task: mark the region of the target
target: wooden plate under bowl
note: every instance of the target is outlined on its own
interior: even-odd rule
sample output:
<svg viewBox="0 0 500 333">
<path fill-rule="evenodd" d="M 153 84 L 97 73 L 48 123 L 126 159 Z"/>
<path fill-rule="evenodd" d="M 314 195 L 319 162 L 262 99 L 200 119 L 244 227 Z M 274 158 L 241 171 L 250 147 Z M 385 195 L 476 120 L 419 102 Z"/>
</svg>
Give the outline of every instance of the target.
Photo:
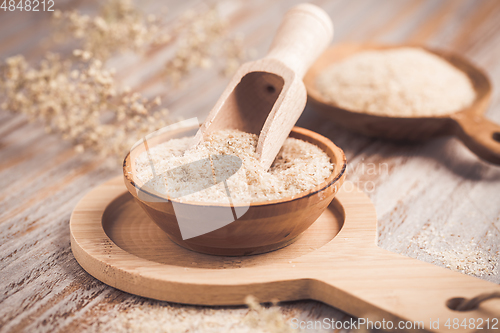
<svg viewBox="0 0 500 333">
<path fill-rule="evenodd" d="M 253 256 L 235 257 L 212 256 L 191 251 L 177 245 L 151 221 L 125 188 L 120 176 L 99 186 L 87 194 L 75 208 L 70 221 L 71 245 L 76 259 L 87 272 L 108 285 L 136 295 L 173 302 L 206 305 L 229 305 L 244 304 L 246 295 L 254 295 L 259 301 L 311 299 L 322 301 L 357 317 L 377 316 L 390 320 L 424 321 L 426 329 L 430 319 L 442 321 L 439 331 L 444 331 L 446 319 L 491 318 L 500 312 L 500 304 L 494 300 L 484 302 L 476 310 L 465 312 L 452 311 L 447 305 L 450 300 L 461 297 L 470 298 L 482 293 L 500 291 L 500 286 L 381 249 L 376 246 L 376 213 L 371 200 L 350 183 L 340 190 L 328 208 L 312 226 L 293 244 L 276 251 Z"/>
</svg>

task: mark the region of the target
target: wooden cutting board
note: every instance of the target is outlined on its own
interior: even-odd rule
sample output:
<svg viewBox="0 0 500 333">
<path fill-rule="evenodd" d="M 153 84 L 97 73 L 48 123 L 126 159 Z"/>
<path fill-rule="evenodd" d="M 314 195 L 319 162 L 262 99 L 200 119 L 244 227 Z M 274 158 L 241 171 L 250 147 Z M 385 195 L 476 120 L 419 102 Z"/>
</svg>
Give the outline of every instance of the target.
<svg viewBox="0 0 500 333">
<path fill-rule="evenodd" d="M 285 248 L 265 254 L 243 257 L 223 257 L 200 254 L 177 246 L 150 220 L 129 194 L 120 175 L 99 186 L 87 194 L 79 203 L 72 214 L 70 222 L 72 249 L 76 259 L 87 272 L 108 285 L 130 293 L 146 297 L 180 303 L 210 305 L 229 305 L 244 304 L 247 295 L 254 295 L 259 301 L 313 299 L 324 302 L 360 318 L 382 318 L 396 322 L 400 320 L 422 321 L 426 329 L 434 331 L 447 331 L 446 321 L 457 318 L 459 322 L 473 318 L 492 319 L 500 314 L 499 300 L 491 300 L 481 303 L 477 309 L 465 312 L 453 311 L 446 305 L 453 298 L 471 298 L 483 293 L 500 292 L 500 286 L 378 248 L 376 244 L 377 224 L 375 209 L 368 197 L 350 184 L 342 188 L 327 210 L 296 242 Z M 440 320 L 440 329 L 430 329 L 429 322 Z M 456 329 L 450 328 L 454 332 L 474 330 L 462 327 Z"/>
</svg>

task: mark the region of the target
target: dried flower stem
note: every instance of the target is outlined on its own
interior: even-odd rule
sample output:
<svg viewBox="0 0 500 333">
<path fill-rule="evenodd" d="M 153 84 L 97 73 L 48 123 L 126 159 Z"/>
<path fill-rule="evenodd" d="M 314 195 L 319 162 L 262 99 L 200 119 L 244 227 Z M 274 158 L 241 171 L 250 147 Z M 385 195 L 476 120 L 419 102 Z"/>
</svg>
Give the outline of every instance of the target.
<svg viewBox="0 0 500 333">
<path fill-rule="evenodd" d="M 120 88 L 114 77 L 114 71 L 106 68 L 105 61 L 118 52 L 129 50 L 136 52 L 173 41 L 170 36 L 176 35 L 177 50 L 174 57 L 167 62 L 163 75 L 177 84 L 196 68 L 210 67 L 213 58 L 227 59 L 225 73 L 236 66 L 244 56 L 239 39 L 228 39 L 225 23 L 221 20 L 215 7 L 202 12 L 188 12 L 167 32 L 160 30 L 163 23 L 151 15 L 146 15 L 135 8 L 130 0 L 108 0 L 96 16 L 81 15 L 75 11 L 66 12 L 56 11 L 53 15 L 60 33 L 58 39 L 70 42 L 77 39 L 81 44 L 71 56 L 63 58 L 59 55 L 50 53 L 36 65 L 30 66 L 21 54 L 7 59 L 5 64 L 0 64 L 0 104 L 3 109 L 26 114 L 32 120 L 40 120 L 45 123 L 47 132 L 60 133 L 64 139 L 72 141 L 79 152 L 89 149 L 99 152 L 103 156 L 117 156 L 121 158 L 136 141 L 147 134 L 171 123 L 167 109 L 160 107 L 161 98 L 147 99 L 127 88 Z"/>
<path fill-rule="evenodd" d="M 169 123 L 167 119 L 168 110 L 164 109 L 153 112 L 147 111 L 159 107 L 161 101 L 157 98 L 153 100 L 144 99 L 137 93 L 117 89 L 113 72 L 104 68 L 102 62 L 96 59 L 88 60 L 83 51 L 75 50 L 75 60 L 64 60 L 55 54 L 48 54 L 36 68 L 30 67 L 22 55 L 8 58 L 5 65 L 0 68 L 0 87 L 7 99 L 0 105 L 7 110 L 16 110 L 25 114 L 32 120 L 42 120 L 46 126 L 46 131 L 60 133 L 64 139 L 72 141 L 79 152 L 89 147 L 104 156 L 115 155 L 122 156 L 137 139 Z"/>
</svg>

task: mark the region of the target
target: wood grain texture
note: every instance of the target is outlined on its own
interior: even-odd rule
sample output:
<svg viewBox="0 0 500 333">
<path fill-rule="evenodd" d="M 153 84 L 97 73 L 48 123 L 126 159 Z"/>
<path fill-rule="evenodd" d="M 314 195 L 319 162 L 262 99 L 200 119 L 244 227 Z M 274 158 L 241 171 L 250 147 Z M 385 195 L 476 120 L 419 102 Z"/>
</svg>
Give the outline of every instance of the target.
<svg viewBox="0 0 500 333">
<path fill-rule="evenodd" d="M 24 117 L 1 111 L 0 119 L 0 332 L 58 332 L 98 330 L 100 326 L 91 327 L 106 317 L 127 321 L 126 314 L 133 310 L 139 311 L 145 322 L 154 321 L 156 312 L 169 319 L 172 326 L 190 323 L 191 332 L 200 332 L 203 322 L 222 328 L 241 322 L 247 313 L 245 308 L 220 308 L 184 306 L 135 297 L 106 286 L 89 275 L 78 264 L 70 251 L 69 217 L 77 202 L 91 189 L 106 180 L 121 173 L 119 168 L 107 168 L 90 154 L 78 155 L 57 137 L 45 134 L 41 125 L 28 123 Z M 378 221 L 378 244 L 381 248 L 487 280 L 499 284 L 500 278 L 497 268 L 500 248 L 500 206 L 499 201 L 500 169 L 481 161 L 457 140 L 445 137 L 410 145 L 368 138 L 348 132 L 306 108 L 297 125 L 311 129 L 329 138 L 345 151 L 349 163 L 347 179 L 364 189 L 376 206 Z M 493 88 L 492 101 L 485 117 L 500 123 L 500 3 L 494 0 L 478 1 L 407 0 L 399 1 L 312 1 L 327 11 L 335 24 L 335 43 L 369 41 L 377 43 L 405 43 L 414 41 L 432 47 L 448 49 L 462 54 L 489 74 Z M 204 119 L 229 81 L 211 71 L 201 72 L 187 82 L 188 89 L 174 92 L 167 91 L 151 70 L 153 61 L 132 64 L 117 63 L 121 80 L 151 95 L 161 93 L 165 104 L 174 112 L 186 118 L 197 116 Z M 232 29 L 245 35 L 245 44 L 260 56 L 264 55 L 284 13 L 299 1 L 232 1 L 227 14 Z M 48 17 L 34 14 L 0 12 L 0 60 L 21 52 L 33 61 L 45 52 L 41 40 L 49 35 Z M 287 318 L 297 317 L 303 320 L 350 319 L 345 313 L 319 302 L 301 301 L 279 305 Z M 200 1 L 168 2 L 170 18 L 189 8 L 203 6 Z M 95 11 L 96 2 L 76 2 L 87 12 Z M 155 2 L 143 9 L 154 12 L 162 5 Z M 162 58 L 154 56 L 153 60 L 158 63 Z"/>
</svg>

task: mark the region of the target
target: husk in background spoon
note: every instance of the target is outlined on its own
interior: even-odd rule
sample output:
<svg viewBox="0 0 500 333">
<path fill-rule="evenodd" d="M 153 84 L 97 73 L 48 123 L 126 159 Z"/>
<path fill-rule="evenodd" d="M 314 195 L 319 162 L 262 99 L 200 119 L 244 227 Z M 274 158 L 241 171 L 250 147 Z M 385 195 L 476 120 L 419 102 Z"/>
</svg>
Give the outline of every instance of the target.
<svg viewBox="0 0 500 333">
<path fill-rule="evenodd" d="M 457 136 L 471 151 L 484 160 L 494 164 L 500 165 L 500 125 L 494 123 L 483 116 L 490 102 L 492 87 L 488 78 L 484 72 L 459 55 L 443 51 L 420 46 L 421 48 L 442 58 L 466 74 L 470 79 L 477 96 L 472 104 L 468 107 L 453 113 L 445 115 L 418 117 L 401 117 L 383 116 L 365 113 L 361 110 L 350 110 L 342 108 L 324 98 L 317 88 L 316 83 L 317 78 L 326 68 L 359 52 L 372 50 L 386 50 L 411 46 L 409 45 L 340 44 L 327 49 L 311 67 L 304 79 L 309 100 L 314 108 L 338 124 L 358 133 L 374 137 L 380 137 L 388 139 L 410 141 L 423 141 L 437 136 L 452 135 Z"/>
</svg>

